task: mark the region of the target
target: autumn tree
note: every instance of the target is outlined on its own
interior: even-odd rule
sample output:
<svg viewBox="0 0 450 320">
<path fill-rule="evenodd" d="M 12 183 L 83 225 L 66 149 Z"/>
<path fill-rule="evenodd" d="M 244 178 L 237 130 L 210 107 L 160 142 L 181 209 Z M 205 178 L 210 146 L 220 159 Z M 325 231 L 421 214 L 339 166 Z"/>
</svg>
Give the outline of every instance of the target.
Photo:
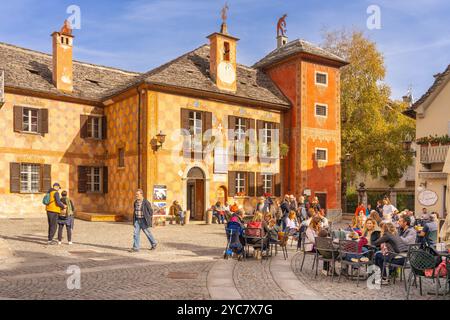
<svg viewBox="0 0 450 320">
<path fill-rule="evenodd" d="M 383 56 L 377 49 L 376 44 L 359 31 L 343 31 L 324 32 L 324 40 L 322 47 L 348 60 L 349 65 L 342 68 L 341 73 L 342 146 L 342 154 L 351 154 L 350 160 L 343 171 L 345 183 L 354 180 L 358 172 L 368 173 L 374 178 L 384 178 L 390 186 L 396 184 L 401 178 L 408 166 L 412 164 L 412 155 L 403 151 L 402 144 L 407 134 L 414 138 L 415 124 L 413 120 L 403 115 L 402 111 L 408 106 L 404 103 L 399 101 L 391 101 L 390 96 L 391 92 L 389 87 L 384 81 L 386 73 Z M 346 190 L 345 184 L 342 190 Z"/>
</svg>

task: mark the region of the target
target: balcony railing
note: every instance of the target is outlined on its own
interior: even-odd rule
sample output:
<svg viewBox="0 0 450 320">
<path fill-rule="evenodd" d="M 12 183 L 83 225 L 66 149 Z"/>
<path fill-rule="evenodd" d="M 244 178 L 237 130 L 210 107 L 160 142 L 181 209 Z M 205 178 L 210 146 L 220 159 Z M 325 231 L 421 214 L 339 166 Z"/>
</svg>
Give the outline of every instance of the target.
<svg viewBox="0 0 450 320">
<path fill-rule="evenodd" d="M 449 145 L 445 145 L 433 146 L 429 145 L 431 146 L 421 146 L 420 149 L 420 161 L 422 164 L 426 164 L 445 163 L 449 147 L 450 147 Z"/>
</svg>

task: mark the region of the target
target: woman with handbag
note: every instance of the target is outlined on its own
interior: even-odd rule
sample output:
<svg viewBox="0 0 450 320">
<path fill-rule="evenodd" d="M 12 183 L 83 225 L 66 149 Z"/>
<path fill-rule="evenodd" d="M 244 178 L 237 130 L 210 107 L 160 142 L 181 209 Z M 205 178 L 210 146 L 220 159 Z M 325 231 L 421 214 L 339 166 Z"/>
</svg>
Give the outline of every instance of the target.
<svg viewBox="0 0 450 320">
<path fill-rule="evenodd" d="M 58 245 L 61 245 L 64 226 L 66 226 L 67 231 L 68 243 L 70 245 L 72 245 L 72 232 L 74 225 L 74 216 L 75 208 L 72 201 L 67 195 L 67 191 L 63 191 L 61 194 L 62 196 L 61 201 L 67 208 L 61 210 L 61 212 L 58 217 Z"/>
</svg>

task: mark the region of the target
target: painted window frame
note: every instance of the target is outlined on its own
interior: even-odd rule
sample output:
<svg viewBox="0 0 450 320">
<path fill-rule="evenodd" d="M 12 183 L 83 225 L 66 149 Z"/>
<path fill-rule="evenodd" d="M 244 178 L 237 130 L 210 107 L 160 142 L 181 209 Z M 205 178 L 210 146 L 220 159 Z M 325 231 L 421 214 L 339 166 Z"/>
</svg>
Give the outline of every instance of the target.
<svg viewBox="0 0 450 320">
<path fill-rule="evenodd" d="M 89 116 L 87 120 L 87 137 L 88 139 L 101 140 L 103 139 L 103 116 Z M 95 122 L 98 122 L 98 126 L 96 130 L 95 126 Z M 97 136 L 95 134 L 96 132 Z"/>
<path fill-rule="evenodd" d="M 21 132 L 25 133 L 34 134 L 39 134 L 39 120 L 40 122 L 39 115 L 39 109 L 26 107 L 23 107 L 22 114 L 22 128 Z M 33 127 L 32 120 L 34 118 L 36 119 L 36 130 L 32 130 L 32 125 Z M 25 117 L 27 117 L 29 121 L 25 121 Z M 28 129 L 25 129 L 25 126 L 28 126 Z M 33 113 L 36 113 L 35 117 Z"/>
<path fill-rule="evenodd" d="M 29 194 L 33 194 L 40 193 L 41 177 L 41 164 L 25 163 L 20 163 L 20 193 Z M 36 189 L 33 188 L 33 183 L 37 184 L 36 185 Z M 23 188 L 24 183 L 27 185 L 26 188 Z M 37 170 L 33 171 L 33 168 Z"/>
<path fill-rule="evenodd" d="M 235 183 L 235 190 L 236 194 L 243 193 L 245 193 L 246 189 L 246 173 L 244 172 L 236 172 Z M 241 183 L 242 181 L 242 185 Z"/>
<path fill-rule="evenodd" d="M 262 186 L 263 190 L 263 194 L 267 194 L 265 193 L 271 194 L 273 193 L 273 189 L 274 175 L 270 173 L 263 173 L 262 175 L 261 173 L 263 185 Z"/>
<path fill-rule="evenodd" d="M 91 166 L 93 167 L 88 167 L 89 173 L 88 171 L 86 175 L 87 177 L 87 181 L 86 185 L 87 185 L 86 189 L 87 193 L 103 194 L 103 167 Z M 99 183 L 95 182 L 95 177 L 98 176 L 99 178 Z M 99 189 L 100 190 L 95 190 L 95 185 L 97 185 L 98 183 Z M 96 171 L 98 168 L 98 174 L 95 173 L 95 169 Z"/>
<path fill-rule="evenodd" d="M 315 85 L 321 86 L 328 87 L 329 80 L 329 76 L 328 72 L 320 71 L 315 71 L 314 78 Z M 320 75 L 325 75 L 326 77 L 326 83 L 323 83 L 317 82 L 317 77 L 320 73 Z"/>
<path fill-rule="evenodd" d="M 328 149 L 326 148 L 315 148 L 315 160 L 318 161 L 324 162 L 328 162 Z M 319 159 L 318 156 L 318 151 L 325 151 L 325 157 L 326 155 L 325 159 Z"/>
<path fill-rule="evenodd" d="M 314 113 L 316 117 L 327 118 L 328 118 L 328 104 L 322 103 L 315 103 L 314 106 Z M 318 106 L 325 107 L 326 113 L 326 115 L 321 115 L 317 113 L 317 108 Z"/>
</svg>

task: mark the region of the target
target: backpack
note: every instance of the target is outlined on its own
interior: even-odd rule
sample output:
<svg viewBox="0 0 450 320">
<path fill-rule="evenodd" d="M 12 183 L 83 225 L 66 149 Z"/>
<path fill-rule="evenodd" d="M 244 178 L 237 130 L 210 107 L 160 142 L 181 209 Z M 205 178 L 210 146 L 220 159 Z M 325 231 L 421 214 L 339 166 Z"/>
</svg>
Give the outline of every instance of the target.
<svg viewBox="0 0 450 320">
<path fill-rule="evenodd" d="M 48 194 L 47 192 L 43 198 L 42 203 L 47 206 L 48 205 L 49 205 L 51 201 L 50 192 L 48 192 Z"/>
</svg>

